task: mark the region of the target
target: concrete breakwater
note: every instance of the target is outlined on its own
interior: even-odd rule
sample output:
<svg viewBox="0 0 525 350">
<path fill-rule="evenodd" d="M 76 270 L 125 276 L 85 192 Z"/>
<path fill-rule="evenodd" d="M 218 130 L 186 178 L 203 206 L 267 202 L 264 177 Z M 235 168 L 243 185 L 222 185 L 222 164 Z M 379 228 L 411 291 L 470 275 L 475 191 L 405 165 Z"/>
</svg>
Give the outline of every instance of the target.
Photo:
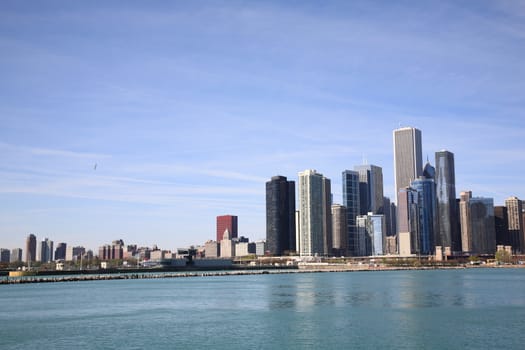
<svg viewBox="0 0 525 350">
<path fill-rule="evenodd" d="M 239 270 L 237 271 L 213 271 L 185 272 L 171 273 L 167 272 L 149 273 L 127 273 L 105 274 L 88 274 L 84 275 L 80 274 L 73 275 L 57 276 L 51 275 L 43 276 L 33 275 L 35 276 L 13 277 L 4 277 L 0 282 L 0 284 L 13 284 L 36 283 L 63 282 L 93 281 L 106 280 L 148 279 L 171 278 L 201 277 L 220 276 L 245 275 L 253 275 L 275 273 L 290 273 L 297 272 L 297 270 L 283 270 L 279 271 L 273 270 Z"/>
<path fill-rule="evenodd" d="M 464 269 L 464 266 L 446 267 L 384 267 L 356 266 L 352 267 L 346 266 L 329 265 L 327 266 L 313 266 L 301 267 L 298 269 L 263 269 L 208 271 L 172 272 L 123 273 L 95 274 L 55 275 L 38 275 L 18 277 L 5 277 L 0 280 L 0 284 L 48 283 L 53 282 L 72 282 L 89 281 L 112 280 L 145 279 L 174 278 L 201 277 L 215 277 L 226 276 L 249 275 L 278 274 L 305 273 L 338 272 L 389 271 L 412 270 L 460 269 Z"/>
</svg>

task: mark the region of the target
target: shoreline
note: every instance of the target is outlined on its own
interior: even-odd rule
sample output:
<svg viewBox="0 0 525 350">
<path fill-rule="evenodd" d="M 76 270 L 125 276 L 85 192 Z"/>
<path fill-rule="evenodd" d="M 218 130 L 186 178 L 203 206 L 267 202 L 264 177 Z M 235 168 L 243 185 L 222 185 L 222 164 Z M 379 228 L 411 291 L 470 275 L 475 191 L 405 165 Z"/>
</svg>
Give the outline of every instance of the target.
<svg viewBox="0 0 525 350">
<path fill-rule="evenodd" d="M 92 281 L 142 279 L 177 278 L 202 277 L 211 277 L 234 276 L 276 274 L 313 273 L 346 272 L 370 272 L 393 271 L 413 271 L 436 270 L 462 270 L 464 269 L 513 268 L 517 269 L 525 267 L 518 265 L 472 266 L 421 266 L 417 267 L 409 266 L 405 267 L 367 266 L 354 266 L 324 265 L 322 266 L 316 266 L 300 267 L 296 269 L 280 269 L 270 268 L 230 270 L 218 270 L 212 271 L 208 270 L 194 271 L 181 271 L 177 272 L 163 271 L 139 272 L 129 272 L 123 271 L 119 272 L 91 274 L 59 275 L 37 275 L 18 277 L 11 277 L 5 276 L 0 281 L 0 285 L 15 284 L 38 283 L 75 282 Z"/>
</svg>

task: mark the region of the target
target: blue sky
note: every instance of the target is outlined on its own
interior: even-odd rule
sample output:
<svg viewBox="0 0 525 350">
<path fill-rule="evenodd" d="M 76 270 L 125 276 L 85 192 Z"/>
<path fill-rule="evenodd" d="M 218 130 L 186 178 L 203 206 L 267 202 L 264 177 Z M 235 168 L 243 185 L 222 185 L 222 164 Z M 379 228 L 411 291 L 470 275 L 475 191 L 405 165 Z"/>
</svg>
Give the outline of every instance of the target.
<svg viewBox="0 0 525 350">
<path fill-rule="evenodd" d="M 253 240 L 265 237 L 265 181 L 277 173 L 296 180 L 298 172 L 313 168 L 331 178 L 335 202 L 341 202 L 341 172 L 364 161 L 384 167 L 385 194 L 393 198 L 392 130 L 402 125 L 422 129 L 424 157 L 434 162 L 434 152 L 445 148 L 455 153 L 457 191 L 472 190 L 475 196 L 493 197 L 498 206 L 510 195 L 525 198 L 525 3 L 516 1 L 291 1 L 281 2 L 259 1 L 57 1 L 1 1 L 0 14 L 0 247 L 23 247 L 27 233 L 93 249 L 115 239 L 167 249 L 202 243 L 215 237 L 215 216 L 226 214 L 239 215 L 239 232 Z"/>
</svg>

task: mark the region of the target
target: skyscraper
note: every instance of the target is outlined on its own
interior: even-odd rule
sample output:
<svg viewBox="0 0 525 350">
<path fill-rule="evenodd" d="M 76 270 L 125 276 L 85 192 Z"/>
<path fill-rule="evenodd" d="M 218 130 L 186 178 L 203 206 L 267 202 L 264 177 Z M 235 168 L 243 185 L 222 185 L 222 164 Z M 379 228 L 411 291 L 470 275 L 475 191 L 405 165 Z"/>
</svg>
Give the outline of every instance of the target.
<svg viewBox="0 0 525 350">
<path fill-rule="evenodd" d="M 455 177 L 454 153 L 443 150 L 435 153 L 436 171 L 435 180 L 436 184 L 438 228 L 439 231 L 436 236 L 436 245 L 441 246 L 445 249 L 445 247 L 450 247 L 452 251 L 461 251 L 461 239 L 459 229 L 457 206 L 456 200 Z"/>
<path fill-rule="evenodd" d="M 47 238 L 44 238 L 39 245 L 39 254 L 36 255 L 39 256 L 39 261 L 44 262 L 44 263 L 53 261 L 53 241 L 52 241 Z"/>
<path fill-rule="evenodd" d="M 21 262 L 22 260 L 22 249 L 20 248 L 14 248 L 11 253 L 10 262 Z"/>
<path fill-rule="evenodd" d="M 417 254 L 428 255 L 433 254 L 435 245 L 435 234 L 437 230 L 437 220 L 436 216 L 437 212 L 436 206 L 437 202 L 436 197 L 436 188 L 434 180 L 434 169 L 428 162 L 424 171 L 424 176 L 422 176 L 412 182 L 412 187 L 417 193 L 416 201 L 417 205 L 418 221 L 417 231 L 418 235 Z"/>
<path fill-rule="evenodd" d="M 410 186 L 411 182 L 421 176 L 423 168 L 422 157 L 422 139 L 421 132 L 419 129 L 411 127 L 405 127 L 393 130 L 394 152 L 394 167 L 395 183 L 396 197 L 400 189 Z"/>
<path fill-rule="evenodd" d="M 331 184 L 331 180 L 323 176 L 323 201 L 322 201 L 324 217 L 323 222 L 323 235 L 324 255 L 331 255 L 332 253 L 333 240 L 332 237 L 332 218 L 331 211 L 332 201 Z"/>
<path fill-rule="evenodd" d="M 59 243 L 55 251 L 55 260 L 65 260 L 67 244 L 65 243 Z M 99 255 L 99 259 L 100 258 L 104 260 L 105 259 L 103 256 Z"/>
<path fill-rule="evenodd" d="M 227 228 L 229 232 L 232 239 L 238 237 L 238 217 L 231 215 L 224 215 L 222 216 L 217 216 L 217 221 L 216 229 L 217 227 L 216 235 L 216 239 L 219 243 L 223 238 L 224 233 Z"/>
<path fill-rule="evenodd" d="M 1 248 L 0 251 L 0 262 L 9 263 L 10 261 L 11 253 L 12 252 L 8 249 Z"/>
<path fill-rule="evenodd" d="M 333 255 L 340 256 L 347 255 L 348 240 L 348 236 L 347 229 L 348 228 L 347 213 L 346 207 L 339 204 L 333 204 L 331 208 L 332 216 L 332 239 Z"/>
<path fill-rule="evenodd" d="M 510 197 L 505 200 L 505 205 L 507 209 L 508 222 L 508 226 L 510 242 L 509 243 L 514 251 L 525 252 L 523 232 L 523 223 L 522 210 L 523 208 L 522 201 L 516 197 Z"/>
<path fill-rule="evenodd" d="M 286 177 L 282 176 L 273 176 L 270 181 L 266 182 L 266 242 L 269 253 L 273 255 L 282 255 L 287 251 L 296 251 L 295 236 L 295 181 L 288 181 Z"/>
<path fill-rule="evenodd" d="M 383 176 L 381 167 L 373 165 L 366 164 L 362 165 L 354 166 L 354 171 L 359 172 L 359 183 L 360 205 L 360 213 L 362 216 L 371 212 L 375 214 L 383 214 Z"/>
<path fill-rule="evenodd" d="M 509 236 L 508 223 L 507 206 L 495 206 L 494 209 L 495 224 L 496 240 L 496 244 L 499 245 L 509 246 L 511 241 Z"/>
<path fill-rule="evenodd" d="M 460 218 L 461 226 L 462 248 L 463 252 L 470 254 L 494 254 L 496 250 L 496 239 L 493 198 L 472 197 L 471 191 L 467 191 L 460 194 Z"/>
<path fill-rule="evenodd" d="M 383 255 L 386 247 L 386 239 L 385 230 L 386 226 L 385 224 L 384 215 L 380 214 L 374 214 L 371 212 L 366 215 L 359 215 L 356 220 L 356 223 L 359 237 L 364 236 L 363 242 L 363 246 L 360 246 L 360 250 L 363 250 L 360 255 L 373 256 Z"/>
<path fill-rule="evenodd" d="M 410 187 L 401 188 L 397 196 L 398 200 L 397 210 L 398 236 L 398 252 L 400 256 L 408 256 L 416 254 L 420 251 L 419 244 L 419 213 L 417 201 L 417 191 Z"/>
<path fill-rule="evenodd" d="M 26 247 L 25 251 L 26 253 L 25 258 L 25 262 L 35 262 L 36 260 L 36 245 L 37 247 L 36 236 L 33 234 L 31 234 L 27 237 L 26 242 Z"/>
<path fill-rule="evenodd" d="M 329 248 L 324 246 L 328 241 L 331 242 L 331 212 L 330 207 L 331 205 L 330 180 L 314 170 L 307 170 L 299 173 L 299 223 L 300 221 L 299 238 L 300 242 L 299 247 L 301 256 L 325 255 Z"/>
<path fill-rule="evenodd" d="M 359 173 L 356 171 L 346 170 L 342 172 L 343 200 L 343 204 L 347 209 L 347 217 L 348 245 L 347 254 L 351 256 L 360 256 L 362 251 L 360 248 L 361 244 L 360 242 L 356 224 L 356 219 L 359 214 L 360 216 L 360 196 Z"/>
<path fill-rule="evenodd" d="M 383 197 L 383 213 L 385 217 L 385 222 L 386 230 L 385 232 L 386 236 L 394 236 L 393 232 L 395 232 L 396 231 L 392 229 L 392 212 L 390 198 L 387 197 Z"/>
</svg>

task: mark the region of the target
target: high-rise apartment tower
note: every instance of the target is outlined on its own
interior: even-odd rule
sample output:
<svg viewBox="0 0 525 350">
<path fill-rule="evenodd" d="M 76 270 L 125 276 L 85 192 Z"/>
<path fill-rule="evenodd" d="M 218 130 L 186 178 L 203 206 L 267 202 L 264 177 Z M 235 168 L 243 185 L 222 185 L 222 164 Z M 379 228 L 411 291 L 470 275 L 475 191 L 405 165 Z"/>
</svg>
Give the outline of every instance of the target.
<svg viewBox="0 0 525 350">
<path fill-rule="evenodd" d="M 332 232 L 331 225 L 331 203 L 330 180 L 314 170 L 307 170 L 299 173 L 299 252 L 301 256 L 326 255 L 332 244 L 331 236 Z"/>
<path fill-rule="evenodd" d="M 295 181 L 288 181 L 286 177 L 282 176 L 274 176 L 266 184 L 266 249 L 273 255 L 282 255 L 286 252 L 296 251 L 295 226 Z"/>
</svg>

